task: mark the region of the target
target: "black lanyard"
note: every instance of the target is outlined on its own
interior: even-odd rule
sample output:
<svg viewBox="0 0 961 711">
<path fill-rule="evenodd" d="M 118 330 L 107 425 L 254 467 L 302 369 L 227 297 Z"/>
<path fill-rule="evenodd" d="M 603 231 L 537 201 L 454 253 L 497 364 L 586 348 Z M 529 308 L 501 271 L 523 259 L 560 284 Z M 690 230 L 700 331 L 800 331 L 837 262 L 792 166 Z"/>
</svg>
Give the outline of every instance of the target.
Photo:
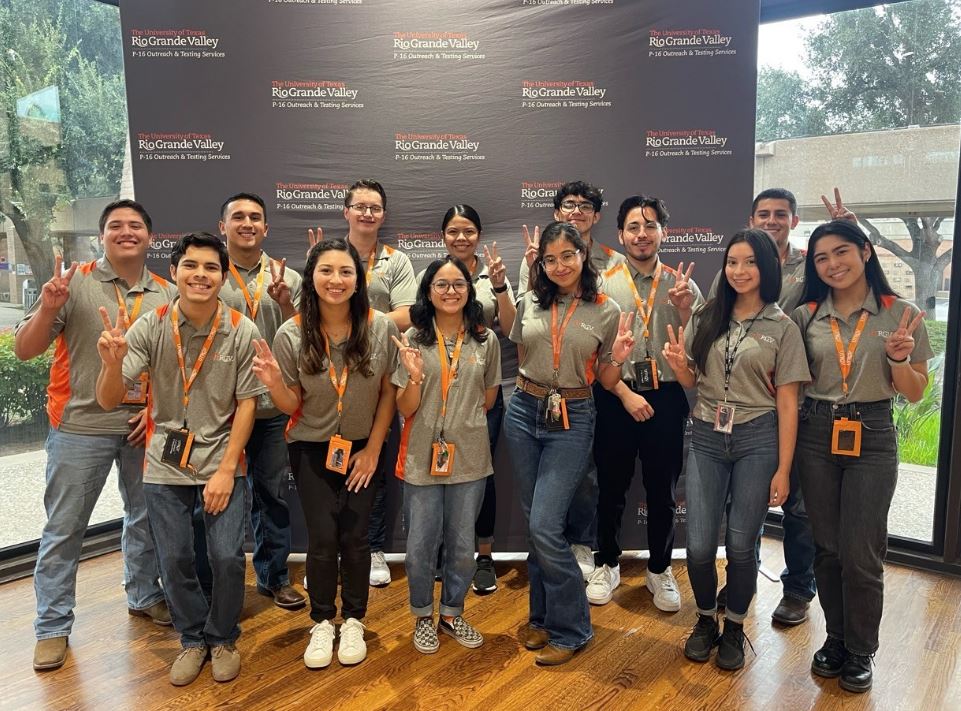
<svg viewBox="0 0 961 711">
<path fill-rule="evenodd" d="M 730 380 L 737 351 L 756 321 L 760 316 L 766 306 L 750 319 L 746 329 L 742 329 L 733 349 L 730 348 L 730 336 L 731 332 L 730 323 L 726 332 L 725 341 L 724 366 L 724 382 L 725 402 L 727 402 L 727 398 Z M 742 328 L 740 322 L 738 322 L 739 329 Z"/>
</svg>

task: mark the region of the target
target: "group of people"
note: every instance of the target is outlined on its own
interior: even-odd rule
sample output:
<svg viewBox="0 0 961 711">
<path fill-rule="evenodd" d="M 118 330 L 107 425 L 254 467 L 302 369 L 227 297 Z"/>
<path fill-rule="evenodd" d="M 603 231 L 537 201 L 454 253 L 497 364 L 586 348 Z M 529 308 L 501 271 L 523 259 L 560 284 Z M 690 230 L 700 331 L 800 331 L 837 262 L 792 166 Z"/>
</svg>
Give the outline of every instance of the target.
<svg viewBox="0 0 961 711">
<path fill-rule="evenodd" d="M 528 232 L 516 298 L 495 243 L 481 247 L 482 219 L 470 205 L 454 205 L 441 219 L 447 254 L 416 276 L 406 255 L 379 242 L 387 195 L 376 180 L 353 183 L 345 198 L 346 239 L 330 239 L 312 229 L 303 276 L 263 252 L 268 228 L 263 200 L 250 192 L 233 195 L 221 207 L 220 238 L 203 232 L 184 235 L 171 254 L 170 283 L 144 268 L 152 225 L 144 207 L 127 199 L 107 205 L 99 222 L 104 257 L 64 270 L 60 258 L 38 301 L 16 329 L 16 354 L 30 359 L 57 341 L 49 388 L 46 510 L 35 576 L 37 603 L 35 669 L 57 668 L 65 661 L 82 535 L 111 465 L 116 460 L 125 507 L 123 550 L 129 612 L 177 628 L 183 648 L 170 669 L 171 684 L 189 684 L 210 657 L 214 680 L 236 678 L 245 568 L 243 541 L 249 491 L 257 589 L 285 609 L 306 603 L 288 578 L 289 514 L 283 494 L 289 462 L 307 526 L 306 587 L 312 623 L 303 663 L 313 669 L 331 665 L 335 643 L 343 666 L 363 662 L 369 586 L 391 582 L 384 556 L 386 470 L 401 480 L 413 646 L 422 653 L 437 652 L 442 634 L 475 649 L 485 638 L 463 615 L 467 590 L 490 593 L 498 586 L 491 556 L 496 504 L 492 459 L 503 422 L 516 491 L 528 526 L 529 621 L 520 640 L 541 665 L 564 664 L 592 640 L 590 605 L 608 604 L 620 583 L 621 523 L 637 460 L 647 496 L 649 559 L 645 583 L 658 610 L 677 612 L 682 604 L 671 564 L 685 428 L 692 416 L 693 433 L 687 467 L 687 565 L 698 615 L 684 648 L 687 657 L 729 669 L 744 666 L 744 621 L 755 592 L 760 534 L 768 507 L 784 508 L 784 596 L 772 616 L 785 625 L 801 624 L 817 590 L 826 617 L 827 637 L 811 668 L 854 692 L 870 689 L 882 607 L 886 520 L 898 473 L 892 397 L 921 398 L 931 355 L 921 312 L 897 297 L 884 278 L 876 253 L 838 193 L 804 253 L 787 241 L 798 220 L 795 196 L 783 189 L 766 190 L 755 198 L 748 228 L 733 235 L 707 300 L 692 278 L 694 264 L 667 266 L 658 255 L 670 214 L 662 200 L 640 194 L 623 200 L 616 216 L 621 255 L 591 238 L 604 206 L 600 189 L 580 181 L 564 184 L 554 197 L 554 222 Z M 501 387 L 501 354 L 496 329 L 518 345 L 519 365 L 515 390 L 505 408 Z M 727 585 L 718 592 L 716 546 L 726 514 Z M 387 462 L 387 435 L 403 421 L 397 462 Z M 684 389 L 697 391 L 693 413 Z M 435 619 L 435 578 L 442 582 Z"/>
</svg>

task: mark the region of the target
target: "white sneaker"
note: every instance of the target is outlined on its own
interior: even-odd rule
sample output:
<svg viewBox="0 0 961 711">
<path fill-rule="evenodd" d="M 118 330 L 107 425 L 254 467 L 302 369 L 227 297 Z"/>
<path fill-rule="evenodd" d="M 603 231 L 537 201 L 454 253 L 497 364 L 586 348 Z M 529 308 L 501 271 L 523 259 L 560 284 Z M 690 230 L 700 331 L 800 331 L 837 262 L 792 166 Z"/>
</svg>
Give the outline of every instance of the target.
<svg viewBox="0 0 961 711">
<path fill-rule="evenodd" d="M 381 587 L 389 585 L 391 578 L 390 570 L 386 562 L 383 551 L 371 551 L 371 567 L 369 577 L 369 585 L 375 587 Z"/>
<path fill-rule="evenodd" d="M 354 665 L 363 661 L 367 654 L 367 648 L 364 639 L 365 626 L 358 620 L 354 618 L 348 618 L 340 628 L 340 639 L 338 649 L 338 660 L 343 665 Z"/>
<path fill-rule="evenodd" d="M 648 571 L 646 578 L 646 587 L 653 595 L 654 606 L 665 612 L 675 612 L 680 610 L 680 596 L 677 583 L 669 566 L 663 573 L 657 574 Z"/>
<path fill-rule="evenodd" d="M 591 549 L 589 546 L 578 544 L 571 544 L 571 549 L 576 559 L 584 580 L 587 581 L 595 569 L 594 557 Z"/>
<path fill-rule="evenodd" d="M 310 632 L 310 640 L 303 656 L 305 665 L 310 669 L 324 668 L 331 664 L 334 635 L 334 628 L 330 621 L 326 620 L 313 626 Z"/>
<path fill-rule="evenodd" d="M 620 585 L 619 565 L 611 567 L 605 564 L 593 571 L 587 582 L 586 592 L 589 603 L 596 605 L 603 605 L 608 603 L 612 598 L 613 591 Z"/>
<path fill-rule="evenodd" d="M 307 582 L 307 578 L 308 577 L 304 576 L 303 581 L 303 586 L 304 590 L 307 590 L 308 587 Z"/>
</svg>

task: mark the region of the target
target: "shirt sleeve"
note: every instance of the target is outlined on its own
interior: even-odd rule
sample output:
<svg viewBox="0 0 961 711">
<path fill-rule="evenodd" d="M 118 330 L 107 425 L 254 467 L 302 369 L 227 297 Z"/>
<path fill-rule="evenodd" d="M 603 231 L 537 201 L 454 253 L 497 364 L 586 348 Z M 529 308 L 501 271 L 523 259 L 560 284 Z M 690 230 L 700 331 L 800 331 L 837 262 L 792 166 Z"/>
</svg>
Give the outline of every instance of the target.
<svg viewBox="0 0 961 711">
<path fill-rule="evenodd" d="M 523 345 L 523 318 L 529 299 L 526 293 L 522 293 L 516 304 L 516 314 L 509 337 L 510 340 L 518 344 Z"/>
<path fill-rule="evenodd" d="M 694 295 L 694 301 L 692 305 L 692 311 L 703 305 L 705 303 L 705 299 L 700 289 L 693 279 L 688 282 L 690 288 Z"/>
<path fill-rule="evenodd" d="M 399 364 L 399 355 L 398 350 L 392 338 L 395 337 L 400 338 L 399 330 L 393 320 L 385 317 L 386 325 L 386 336 L 387 372 L 391 373 L 395 372 Z"/>
<path fill-rule="evenodd" d="M 501 376 L 501 354 L 500 343 L 495 333 L 488 328 L 486 341 L 487 353 L 485 376 L 485 388 L 491 388 L 500 384 Z"/>
<path fill-rule="evenodd" d="M 294 270 L 287 266 L 287 271 L 290 272 L 289 286 L 291 294 L 291 300 L 294 307 L 299 310 L 300 302 L 302 291 L 302 277 Z"/>
<path fill-rule="evenodd" d="M 399 251 L 394 253 L 399 256 L 394 258 L 395 265 L 389 291 L 390 309 L 395 310 L 404 306 L 410 306 L 416 302 L 417 286 L 412 265 L 408 257 Z"/>
<path fill-rule="evenodd" d="M 783 322 L 786 327 L 781 337 L 776 357 L 774 384 L 778 386 L 796 382 L 801 383 L 807 383 L 811 381 L 811 377 L 804 345 L 799 328 L 793 321 L 786 317 Z"/>
<path fill-rule="evenodd" d="M 290 326 L 284 325 L 278 330 L 273 345 L 273 353 L 277 362 L 286 385 L 292 385 L 301 386 L 299 364 L 299 345 L 294 343 L 292 328 L 300 329 L 300 325 L 295 323 Z"/>
<path fill-rule="evenodd" d="M 529 288 L 529 274 L 530 268 L 527 263 L 526 258 L 521 260 L 518 277 L 518 294 L 523 295 Z"/>
<path fill-rule="evenodd" d="M 68 311 L 73 303 L 70 298 L 59 310 L 51 326 L 48 337 L 50 343 L 62 332 L 68 317 Z M 41 307 L 41 300 L 38 294 L 37 300 L 20 321 L 16 325 L 14 331 L 16 335 L 35 315 Z"/>
<path fill-rule="evenodd" d="M 253 322 L 245 317 L 238 326 L 235 336 L 234 344 L 236 351 L 236 361 L 237 367 L 235 393 L 237 399 L 251 398 L 267 392 L 268 388 L 257 378 L 252 369 L 252 362 L 255 355 L 253 340 L 261 338 L 259 331 Z"/>
<path fill-rule="evenodd" d="M 159 324 L 154 314 L 148 314 L 135 321 L 125 335 L 128 350 L 122 365 L 122 373 L 126 386 L 130 387 L 150 365 L 150 339 L 151 333 Z"/>
<path fill-rule="evenodd" d="M 606 298 L 602 305 L 602 322 L 601 327 L 602 343 L 600 351 L 601 357 L 605 356 L 612 351 L 613 346 L 618 334 L 618 329 L 621 310 L 618 304 L 612 298 Z"/>
<path fill-rule="evenodd" d="M 712 299 L 716 297 L 720 282 L 723 272 L 723 265 L 721 270 L 717 273 L 711 285 L 707 298 L 708 300 Z"/>
</svg>

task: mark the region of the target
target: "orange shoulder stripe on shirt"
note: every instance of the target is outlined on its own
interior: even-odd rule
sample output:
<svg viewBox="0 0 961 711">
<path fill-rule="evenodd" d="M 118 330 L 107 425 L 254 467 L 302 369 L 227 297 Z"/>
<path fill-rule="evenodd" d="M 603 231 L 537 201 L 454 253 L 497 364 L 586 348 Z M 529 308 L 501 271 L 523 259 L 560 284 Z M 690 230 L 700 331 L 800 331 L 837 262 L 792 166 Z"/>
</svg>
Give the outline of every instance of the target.
<svg viewBox="0 0 961 711">
<path fill-rule="evenodd" d="M 368 322 L 371 323 L 374 321 L 375 310 L 373 308 L 369 308 L 368 317 Z"/>
<path fill-rule="evenodd" d="M 96 260 L 80 265 L 77 270 L 84 275 L 88 275 L 92 272 L 96 265 Z"/>
<path fill-rule="evenodd" d="M 61 332 L 55 340 L 56 345 L 53 359 L 51 364 L 49 380 L 47 391 L 48 398 L 46 407 L 50 425 L 55 428 L 60 427 L 65 409 L 71 397 L 70 376 L 70 357 L 65 338 Z"/>
<path fill-rule="evenodd" d="M 677 276 L 678 273 L 676 268 L 673 268 L 667 265 L 662 262 L 661 264 L 663 269 L 667 271 L 669 273 L 675 276 Z"/>
<path fill-rule="evenodd" d="M 606 294 L 602 293 L 598 293 L 595 302 L 597 304 L 602 304 L 606 302 L 609 298 Z"/>
<path fill-rule="evenodd" d="M 293 322 L 299 325 L 302 323 L 301 313 L 296 313 L 292 318 Z"/>
<path fill-rule="evenodd" d="M 606 270 L 602 275 L 606 278 L 611 277 L 617 274 L 621 269 L 627 269 L 626 263 L 622 263 L 610 268 Z"/>
<path fill-rule="evenodd" d="M 148 272 L 153 281 L 162 287 L 166 287 L 170 286 L 170 282 L 163 278 L 157 275 L 152 272 Z"/>
<path fill-rule="evenodd" d="M 888 294 L 886 295 L 881 295 L 880 299 L 881 307 L 885 309 L 890 309 L 897 300 L 898 297 Z"/>
<path fill-rule="evenodd" d="M 385 251 L 388 256 L 392 254 L 396 251 L 395 249 L 388 245 L 384 245 Z"/>
<path fill-rule="evenodd" d="M 169 303 L 156 308 L 155 312 L 159 319 L 163 319 L 167 314 L 169 310 Z"/>
<path fill-rule="evenodd" d="M 807 306 L 811 314 L 813 315 L 816 311 L 818 307 L 818 302 L 814 301 L 809 301 L 811 302 L 807 302 Z"/>
<path fill-rule="evenodd" d="M 230 310 L 231 323 L 232 327 L 236 328 L 242 320 L 243 316 L 240 312 L 236 310 L 231 308 Z"/>
</svg>

